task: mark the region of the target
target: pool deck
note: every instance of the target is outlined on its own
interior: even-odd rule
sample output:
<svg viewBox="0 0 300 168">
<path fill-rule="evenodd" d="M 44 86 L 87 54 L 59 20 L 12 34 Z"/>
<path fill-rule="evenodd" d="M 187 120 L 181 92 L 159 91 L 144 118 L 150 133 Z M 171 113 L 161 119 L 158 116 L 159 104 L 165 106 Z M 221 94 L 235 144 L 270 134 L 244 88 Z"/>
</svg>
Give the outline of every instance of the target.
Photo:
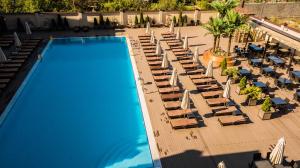
<svg viewBox="0 0 300 168">
<path fill-rule="evenodd" d="M 252 123 L 240 125 L 222 127 L 218 122 L 216 117 L 209 117 L 207 114 L 211 111 L 200 94 L 191 93 L 191 98 L 194 104 L 202 118 L 204 124 L 198 128 L 175 130 L 172 129 L 168 118 L 165 114 L 165 110 L 161 99 L 142 50 L 143 49 L 134 49 L 133 51 L 136 64 L 141 81 L 153 130 L 156 134 L 155 139 L 163 168 L 181 168 L 185 167 L 194 168 L 214 168 L 221 161 L 225 161 L 227 167 L 236 168 L 246 167 L 252 158 L 252 154 L 258 151 L 263 153 L 263 157 L 270 149 L 270 145 L 276 144 L 278 139 L 283 136 L 286 138 L 286 144 L 285 155 L 288 160 L 300 161 L 300 106 L 296 107 L 293 112 L 280 116 L 271 120 L 263 121 L 257 116 L 260 106 L 241 106 L 241 110 L 248 115 Z M 206 30 L 198 27 L 185 27 L 181 29 L 183 38 L 187 33 L 189 37 L 189 46 L 192 50 L 198 46 L 200 53 L 212 47 L 213 38 L 209 35 L 205 36 Z M 82 35 L 125 35 L 131 39 L 137 40 L 138 35 L 144 34 L 145 29 L 126 29 L 117 32 L 108 30 L 98 31 L 91 31 L 87 34 Z M 56 34 L 53 36 L 82 36 L 81 34 L 70 32 L 40 32 L 39 36 L 49 37 L 50 34 Z M 185 89 L 195 90 L 196 88 L 187 76 L 179 76 L 180 81 Z M 231 97 L 235 102 L 239 104 L 244 100 L 244 96 L 238 95 L 235 92 L 237 84 L 232 84 Z M 292 92 L 283 90 L 275 90 L 275 94 L 283 98 L 288 97 L 292 99 Z M 226 82 L 226 77 L 220 75 L 220 70 L 215 68 L 214 73 L 215 78 L 220 82 Z M 161 32 L 166 32 L 169 28 L 154 28 L 155 36 L 160 37 Z M 171 62 L 172 66 L 177 68 L 179 73 L 183 72 L 182 66 L 177 62 Z M 274 87 L 273 80 L 261 77 L 260 76 L 259 81 L 270 81 L 272 89 Z M 226 47 L 227 45 L 227 39 L 222 39 L 220 45 Z M 241 60 L 242 67 L 250 68 L 246 61 Z M 167 50 L 170 61 L 176 57 L 169 51 Z M 162 48 L 167 49 L 166 43 L 162 42 Z M 258 69 L 254 68 L 254 74 L 259 75 Z M 203 61 L 200 55 L 200 60 Z M 299 67 L 294 69 L 300 69 Z"/>
<path fill-rule="evenodd" d="M 280 137 L 285 136 L 287 143 L 285 153 L 287 160 L 300 160 L 300 108 L 298 107 L 292 112 L 271 120 L 263 121 L 257 116 L 260 106 L 241 106 L 241 110 L 248 115 L 252 123 L 249 124 L 223 127 L 219 124 L 216 117 L 207 117 L 210 110 L 205 101 L 199 93 L 191 96 L 193 101 L 204 121 L 204 126 L 197 128 L 177 130 L 173 130 L 168 122 L 169 120 L 165 113 L 161 99 L 156 87 L 143 53 L 142 50 L 136 50 L 136 59 L 140 74 L 145 84 L 143 85 L 153 128 L 155 132 L 159 131 L 159 136 L 155 136 L 160 153 L 161 160 L 163 167 L 216 167 L 217 163 L 224 160 L 228 167 L 246 167 L 252 158 L 252 154 L 257 151 L 262 152 L 264 156 L 270 149 L 270 145 L 274 145 Z M 212 37 L 203 35 L 207 32 L 199 27 L 181 28 L 183 38 L 186 33 L 189 37 L 189 46 L 194 50 L 194 46 L 198 46 L 200 53 L 212 47 Z M 182 83 L 184 88 L 195 91 L 195 87 L 187 76 L 180 76 L 179 79 Z M 130 29 L 125 32 L 131 38 L 137 40 L 137 36 L 144 34 L 144 29 Z M 245 97 L 234 93 L 238 84 L 233 84 L 231 91 L 231 97 L 236 103 L 240 104 Z M 291 100 L 292 91 L 276 90 L 274 94 L 283 98 L 288 96 Z M 219 82 L 226 82 L 226 77 L 220 76 L 220 72 L 217 68 L 213 74 Z M 167 27 L 164 29 L 154 29 L 156 37 L 160 37 L 160 33 L 168 31 Z M 183 72 L 181 65 L 177 62 L 171 62 L 172 66 L 177 68 L 179 73 Z M 272 89 L 274 87 L 273 80 L 267 79 L 260 77 L 259 81 L 270 81 Z M 170 51 L 167 51 L 170 61 L 176 58 Z M 241 60 L 243 67 L 250 68 L 246 61 Z M 226 46 L 227 39 L 222 39 L 221 46 Z M 168 49 L 166 43 L 162 41 L 162 49 Z M 258 69 L 254 68 L 254 74 L 259 75 Z M 153 84 L 146 84 L 150 82 Z"/>
</svg>

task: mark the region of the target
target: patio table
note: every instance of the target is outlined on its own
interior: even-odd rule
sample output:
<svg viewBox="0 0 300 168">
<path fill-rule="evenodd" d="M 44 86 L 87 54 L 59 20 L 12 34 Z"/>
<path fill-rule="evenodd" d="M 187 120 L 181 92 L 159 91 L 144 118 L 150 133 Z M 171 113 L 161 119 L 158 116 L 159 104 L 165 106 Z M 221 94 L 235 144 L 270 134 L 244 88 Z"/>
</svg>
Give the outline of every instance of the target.
<svg viewBox="0 0 300 168">
<path fill-rule="evenodd" d="M 257 82 L 253 82 L 253 83 L 255 86 L 260 88 L 265 91 L 267 89 L 267 85 L 264 83 L 259 81 Z"/>
<path fill-rule="evenodd" d="M 276 65 L 282 66 L 285 62 L 280 58 L 276 56 L 272 55 L 273 56 L 269 56 L 268 59 L 274 63 Z"/>
<path fill-rule="evenodd" d="M 281 77 L 277 79 L 279 80 L 276 81 L 278 81 L 277 85 L 280 87 L 287 86 L 289 87 L 292 83 L 292 81 L 286 78 Z"/>
<path fill-rule="evenodd" d="M 249 49 L 254 52 L 261 53 L 259 52 L 263 52 L 263 49 L 254 44 L 250 44 L 252 45 L 249 45 Z"/>
<path fill-rule="evenodd" d="M 273 104 L 273 105 L 278 106 L 286 105 L 288 103 L 286 101 L 279 97 L 274 97 L 276 98 L 272 98 L 271 100 Z"/>
<path fill-rule="evenodd" d="M 251 74 L 251 72 L 249 70 L 245 69 L 240 69 L 239 72 L 240 75 L 243 76 L 249 77 Z"/>
<path fill-rule="evenodd" d="M 250 61 L 253 66 L 260 66 L 262 62 L 262 59 L 256 58 L 252 59 Z"/>
<path fill-rule="evenodd" d="M 292 78 L 293 78 L 298 82 L 299 82 L 300 76 L 300 71 L 292 71 Z"/>
<path fill-rule="evenodd" d="M 264 67 L 266 68 L 262 68 L 263 73 L 268 74 L 273 74 L 276 72 L 270 67 Z"/>
</svg>

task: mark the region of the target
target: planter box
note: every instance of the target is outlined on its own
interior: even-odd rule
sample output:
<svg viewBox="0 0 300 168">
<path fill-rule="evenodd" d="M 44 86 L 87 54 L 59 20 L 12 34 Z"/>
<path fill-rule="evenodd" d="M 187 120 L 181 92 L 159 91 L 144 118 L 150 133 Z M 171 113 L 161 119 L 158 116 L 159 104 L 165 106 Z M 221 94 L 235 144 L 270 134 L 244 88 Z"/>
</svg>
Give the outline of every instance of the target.
<svg viewBox="0 0 300 168">
<path fill-rule="evenodd" d="M 257 104 L 257 100 L 253 99 L 248 99 L 248 106 L 256 106 Z"/>
<path fill-rule="evenodd" d="M 261 118 L 263 120 L 267 120 L 271 119 L 272 114 L 271 110 L 270 112 L 264 112 L 263 110 L 259 110 L 258 114 L 259 118 Z"/>
</svg>

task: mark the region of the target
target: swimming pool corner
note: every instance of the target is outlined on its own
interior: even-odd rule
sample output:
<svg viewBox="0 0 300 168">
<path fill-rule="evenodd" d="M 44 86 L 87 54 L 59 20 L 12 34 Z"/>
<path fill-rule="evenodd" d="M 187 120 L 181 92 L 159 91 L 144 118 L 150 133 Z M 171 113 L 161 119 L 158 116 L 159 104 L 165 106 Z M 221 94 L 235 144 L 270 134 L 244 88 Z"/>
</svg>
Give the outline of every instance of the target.
<svg viewBox="0 0 300 168">
<path fill-rule="evenodd" d="M 134 74 L 134 78 L 135 80 L 139 98 L 143 116 L 144 121 L 150 149 L 154 168 L 162 168 L 158 150 L 156 145 L 156 141 L 154 136 L 153 133 L 153 129 L 151 123 L 149 112 L 147 106 L 146 99 L 145 101 L 145 96 L 140 79 L 137 66 L 132 47 L 130 41 L 129 37 L 125 36 L 122 36 L 126 38 L 126 42 L 128 47 L 130 58 L 131 63 Z"/>
</svg>

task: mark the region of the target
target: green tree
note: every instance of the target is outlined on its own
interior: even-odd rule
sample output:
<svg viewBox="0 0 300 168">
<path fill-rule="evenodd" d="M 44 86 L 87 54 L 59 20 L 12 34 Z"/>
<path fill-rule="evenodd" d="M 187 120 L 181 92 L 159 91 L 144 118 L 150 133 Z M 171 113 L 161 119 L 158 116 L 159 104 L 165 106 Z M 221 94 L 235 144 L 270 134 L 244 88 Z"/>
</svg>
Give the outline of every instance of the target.
<svg viewBox="0 0 300 168">
<path fill-rule="evenodd" d="M 221 36 L 224 32 L 224 25 L 223 25 L 224 23 L 222 19 L 217 17 L 218 18 L 213 18 L 211 17 L 208 22 L 208 23 L 203 25 L 203 26 L 207 31 L 208 29 L 208 33 L 206 33 L 206 35 L 209 34 L 213 35 L 214 39 L 213 46 L 213 52 L 217 51 L 216 50 L 219 46 L 220 38 Z"/>
<path fill-rule="evenodd" d="M 137 15 L 135 15 L 135 19 L 134 24 L 135 26 L 139 25 L 138 19 Z"/>
<path fill-rule="evenodd" d="M 233 35 L 236 30 L 246 23 L 246 18 L 242 16 L 238 13 L 232 10 L 228 10 L 224 18 L 225 26 L 225 33 L 228 37 L 228 43 L 227 54 L 230 55 L 230 52 L 232 40 Z"/>
<path fill-rule="evenodd" d="M 176 16 L 174 14 L 173 19 L 174 20 L 172 20 L 175 26 L 176 26 Z"/>
<path fill-rule="evenodd" d="M 227 12 L 232 9 L 238 6 L 238 4 L 237 0 L 216 0 L 210 3 L 210 5 L 211 7 L 219 12 L 220 18 L 224 18 Z"/>
</svg>

